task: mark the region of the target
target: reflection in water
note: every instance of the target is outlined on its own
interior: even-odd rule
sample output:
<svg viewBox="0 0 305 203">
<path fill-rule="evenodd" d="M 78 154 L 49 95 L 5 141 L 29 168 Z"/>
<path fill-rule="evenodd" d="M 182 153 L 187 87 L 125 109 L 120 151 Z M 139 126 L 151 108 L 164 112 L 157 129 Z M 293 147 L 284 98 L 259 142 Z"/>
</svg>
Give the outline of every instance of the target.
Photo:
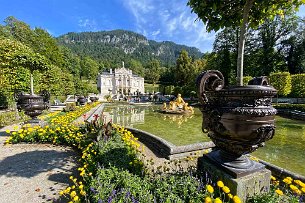
<svg viewBox="0 0 305 203">
<path fill-rule="evenodd" d="M 114 123 L 119 124 L 123 126 L 126 126 L 133 127 L 133 124 L 139 124 L 144 123 L 145 112 L 144 108 L 139 108 L 132 106 L 115 106 L 117 107 L 106 108 L 103 114 L 104 114 L 105 118 L 107 122 L 111 120 Z"/>
<path fill-rule="evenodd" d="M 156 105 L 146 106 L 123 105 L 119 106 L 108 106 L 105 108 L 103 113 L 106 117 L 108 121 L 112 119 L 113 122 L 122 125 L 126 127 L 132 127 L 151 133 L 164 139 L 176 145 L 184 145 L 207 141 L 211 140 L 202 132 L 201 127 L 202 116 L 201 112 L 197 109 L 195 109 L 195 113 L 192 115 L 187 115 L 165 114 L 159 112 L 160 106 Z"/>
<path fill-rule="evenodd" d="M 178 128 L 181 128 L 182 124 L 187 122 L 189 119 L 193 118 L 193 115 L 191 114 L 178 115 L 172 114 L 164 114 L 163 116 L 163 120 L 165 121 L 169 121 L 169 123 L 176 123 Z"/>
<path fill-rule="evenodd" d="M 263 147 L 254 152 L 253 155 L 259 158 L 276 165 L 289 170 L 300 174 L 305 176 L 305 159 L 304 155 L 305 139 L 304 140 L 305 132 L 305 122 L 283 118 L 281 117 L 276 117 L 276 131 L 274 136 L 272 140 L 267 141 L 265 147 Z"/>
</svg>

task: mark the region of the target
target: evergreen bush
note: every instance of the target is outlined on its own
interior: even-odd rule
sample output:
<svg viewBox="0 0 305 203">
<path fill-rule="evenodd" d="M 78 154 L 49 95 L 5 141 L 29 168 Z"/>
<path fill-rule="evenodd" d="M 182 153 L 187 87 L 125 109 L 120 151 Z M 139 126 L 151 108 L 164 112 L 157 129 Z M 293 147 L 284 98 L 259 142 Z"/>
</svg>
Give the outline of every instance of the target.
<svg viewBox="0 0 305 203">
<path fill-rule="evenodd" d="M 273 87 L 278 90 L 278 95 L 283 96 L 287 96 L 291 91 L 292 86 L 291 83 L 291 76 L 289 72 L 278 72 L 276 73 L 271 73 L 269 79 L 270 77 L 270 82 Z"/>
<path fill-rule="evenodd" d="M 296 74 L 291 76 L 291 80 L 292 88 L 291 93 L 290 95 L 294 97 L 305 97 L 305 75 L 304 73 L 302 74 Z"/>
</svg>

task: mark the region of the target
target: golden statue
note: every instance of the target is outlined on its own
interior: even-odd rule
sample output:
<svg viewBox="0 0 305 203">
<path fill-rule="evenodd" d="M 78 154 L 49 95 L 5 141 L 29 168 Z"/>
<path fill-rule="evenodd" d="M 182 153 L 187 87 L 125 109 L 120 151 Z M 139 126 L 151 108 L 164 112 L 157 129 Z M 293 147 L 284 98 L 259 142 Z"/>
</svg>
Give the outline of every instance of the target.
<svg viewBox="0 0 305 203">
<path fill-rule="evenodd" d="M 167 108 L 166 103 L 164 103 L 161 111 L 163 112 L 161 113 L 181 114 L 190 113 L 194 113 L 193 107 L 189 107 L 188 105 L 189 104 L 185 102 L 181 96 L 181 94 L 178 94 L 176 99 L 175 100 L 170 102 L 169 104 L 169 108 Z"/>
</svg>

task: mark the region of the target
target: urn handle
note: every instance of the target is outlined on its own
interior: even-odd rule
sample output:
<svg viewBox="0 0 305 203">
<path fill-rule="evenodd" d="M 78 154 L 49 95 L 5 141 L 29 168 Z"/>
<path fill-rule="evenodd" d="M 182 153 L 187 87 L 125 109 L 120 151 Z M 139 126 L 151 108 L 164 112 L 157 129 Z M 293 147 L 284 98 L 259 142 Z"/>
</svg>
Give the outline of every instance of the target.
<svg viewBox="0 0 305 203">
<path fill-rule="evenodd" d="M 267 86 L 269 85 L 269 81 L 267 76 L 263 76 L 259 77 L 256 77 L 252 79 L 248 82 L 248 85 L 256 85 Z"/>
<path fill-rule="evenodd" d="M 224 78 L 221 72 L 217 70 L 209 70 L 202 72 L 197 78 L 196 85 L 197 83 L 198 93 L 198 97 L 201 104 L 206 104 L 208 101 L 208 99 L 205 93 L 207 92 L 205 91 L 217 91 L 221 90 L 224 86 Z"/>
</svg>

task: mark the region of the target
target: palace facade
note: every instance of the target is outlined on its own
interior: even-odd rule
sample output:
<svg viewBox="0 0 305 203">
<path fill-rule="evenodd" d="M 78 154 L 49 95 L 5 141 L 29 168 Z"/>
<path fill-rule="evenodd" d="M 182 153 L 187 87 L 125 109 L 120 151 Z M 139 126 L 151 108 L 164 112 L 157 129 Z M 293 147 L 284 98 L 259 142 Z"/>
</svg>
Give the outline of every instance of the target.
<svg viewBox="0 0 305 203">
<path fill-rule="evenodd" d="M 106 95 L 108 95 L 121 97 L 125 95 L 135 95 L 139 94 L 144 93 L 144 78 L 139 76 L 132 73 L 132 70 L 126 69 L 124 66 L 124 61 L 121 68 L 117 68 L 113 71 L 111 68 L 109 72 L 103 72 L 98 75 L 97 82 L 97 86 L 100 93 L 103 98 Z"/>
</svg>

